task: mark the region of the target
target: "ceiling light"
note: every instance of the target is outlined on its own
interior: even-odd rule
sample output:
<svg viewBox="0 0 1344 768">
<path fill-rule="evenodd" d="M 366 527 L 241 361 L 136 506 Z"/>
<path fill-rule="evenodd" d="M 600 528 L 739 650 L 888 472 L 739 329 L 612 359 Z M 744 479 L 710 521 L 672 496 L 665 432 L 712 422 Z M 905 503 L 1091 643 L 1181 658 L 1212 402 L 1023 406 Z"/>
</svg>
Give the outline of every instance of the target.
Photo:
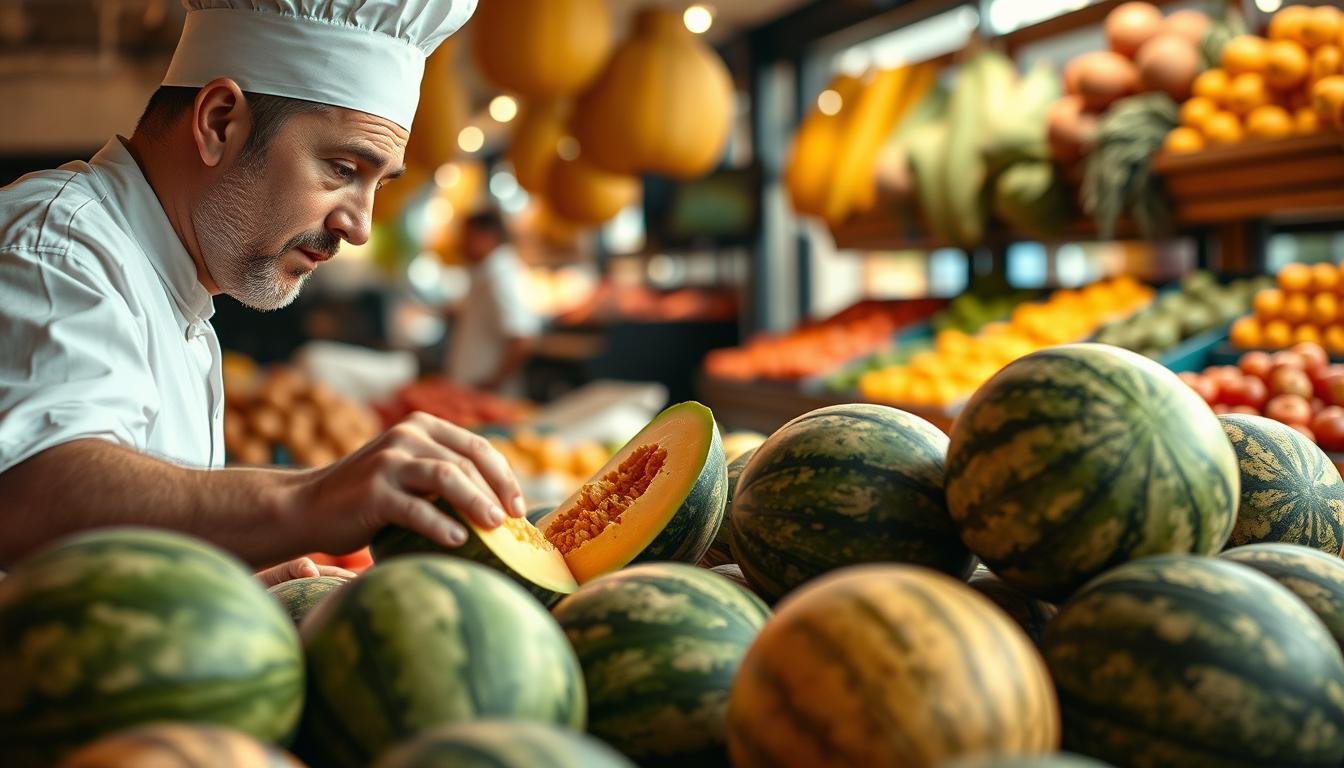
<svg viewBox="0 0 1344 768">
<path fill-rule="evenodd" d="M 711 28 L 714 20 L 714 11 L 706 5 L 697 3 L 687 7 L 683 14 L 683 21 L 687 29 L 696 34 L 703 34 Z"/>
<path fill-rule="evenodd" d="M 484 145 L 485 139 L 483 131 L 478 127 L 473 125 L 463 128 L 460 132 L 458 138 L 458 144 L 461 149 L 468 153 L 474 153 L 482 149 Z"/>
<path fill-rule="evenodd" d="M 503 123 L 507 123 L 513 120 L 517 116 L 518 110 L 518 104 L 515 99 L 507 95 L 500 95 L 492 99 L 489 105 L 489 113 L 492 118 L 498 122 Z"/>
</svg>

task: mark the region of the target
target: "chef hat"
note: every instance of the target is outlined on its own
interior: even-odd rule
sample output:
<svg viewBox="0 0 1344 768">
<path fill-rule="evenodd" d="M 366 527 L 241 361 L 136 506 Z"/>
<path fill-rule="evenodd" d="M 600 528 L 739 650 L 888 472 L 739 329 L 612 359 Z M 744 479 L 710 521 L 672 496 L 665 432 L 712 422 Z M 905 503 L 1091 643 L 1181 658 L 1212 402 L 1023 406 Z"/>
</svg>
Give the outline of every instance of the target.
<svg viewBox="0 0 1344 768">
<path fill-rule="evenodd" d="M 415 112 L 426 57 L 445 39 L 465 24 L 476 8 L 476 0 L 182 0 L 188 11 L 183 31 L 163 85 L 199 87 L 219 77 L 233 78 L 244 91 L 312 101 L 351 109 L 386 118 L 409 130 Z"/>
</svg>

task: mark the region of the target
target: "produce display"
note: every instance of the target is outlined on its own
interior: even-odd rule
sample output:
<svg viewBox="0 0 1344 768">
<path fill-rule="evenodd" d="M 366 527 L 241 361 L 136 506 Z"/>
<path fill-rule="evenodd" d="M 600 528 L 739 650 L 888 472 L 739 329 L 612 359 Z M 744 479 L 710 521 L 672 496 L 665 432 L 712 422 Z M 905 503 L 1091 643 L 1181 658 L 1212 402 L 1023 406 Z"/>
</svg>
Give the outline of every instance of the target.
<svg viewBox="0 0 1344 768">
<path fill-rule="evenodd" d="M 1223 44 L 1218 66 L 1201 73 L 1180 108 L 1180 125 L 1169 133 L 1163 146 L 1173 153 L 1193 152 L 1212 146 L 1316 133 L 1326 128 L 1344 128 L 1344 42 L 1339 30 L 1344 27 L 1344 13 L 1328 4 L 1312 8 L 1293 4 L 1278 11 L 1271 19 L 1266 37 L 1246 34 L 1235 37 Z"/>
<path fill-rule="evenodd" d="M 1065 604 L 1044 635 L 1043 652 L 1060 699 L 1064 748 L 1120 765 L 1149 766 L 1206 765 L 1247 768 L 1269 765 L 1336 765 L 1344 754 L 1344 702 L 1336 693 L 1344 687 L 1344 657 L 1323 623 L 1291 591 L 1253 569 L 1225 560 L 1187 555 L 1163 555 L 1120 565 L 1086 585 Z M 1202 694 L 1201 680 L 1215 687 Z"/>
<path fill-rule="evenodd" d="M 241 732 L 220 726 L 164 723 L 133 728 L 110 735 L 86 745 L 60 762 L 56 768 L 171 768 L 177 766 L 196 768 L 304 768 L 298 761 L 278 748 L 259 741 Z"/>
<path fill-rule="evenodd" d="M 1029 303 L 1018 306 L 1007 323 L 990 323 L 972 337 L 951 329 L 936 335 L 933 350 L 915 355 L 908 363 L 871 372 L 863 376 L 859 383 L 859 391 L 865 399 L 899 405 L 947 406 L 965 399 L 1003 366 L 1022 356 L 1051 345 L 1086 339 L 1105 323 L 1129 316 L 1152 301 L 1153 290 L 1134 280 L 1123 276 L 1099 282 L 1081 289 L 1058 291 L 1042 303 Z"/>
<path fill-rule="evenodd" d="M 285 609 L 297 627 L 303 619 L 318 604 L 330 594 L 345 584 L 345 579 L 332 576 L 317 576 L 289 580 L 273 586 L 267 590 Z"/>
<path fill-rule="evenodd" d="M 1032 354 L 1005 367 L 969 401 L 953 427 L 945 472 L 948 510 L 968 546 L 1000 578 L 1041 598 L 1058 600 L 1112 565 L 1144 556 L 1166 552 L 1212 554 L 1221 550 L 1236 520 L 1239 478 L 1236 454 L 1210 408 L 1172 372 L 1147 358 L 1111 346 L 1087 344 L 1057 347 Z"/>
<path fill-rule="evenodd" d="M 759 446 L 749 449 L 730 461 L 727 467 L 727 494 L 725 505 L 724 522 L 720 526 L 714 540 L 699 564 L 708 567 L 734 563 L 736 557 L 732 550 L 732 532 L 731 517 L 736 486 L 741 475 L 755 454 Z"/>
<path fill-rule="evenodd" d="M 225 386 L 224 439 L 229 462 L 240 464 L 275 464 L 282 450 L 293 464 L 303 467 L 325 466 L 357 450 L 381 431 L 382 424 L 374 413 L 362 405 L 340 395 L 289 367 L 280 366 L 263 373 L 251 362 L 235 358 L 225 365 Z"/>
<path fill-rule="evenodd" d="M 1183 278 L 1177 290 L 1161 293 L 1150 307 L 1140 310 L 1130 317 L 1104 326 L 1094 337 L 1095 342 L 1123 347 L 1155 359 L 1169 352 L 1184 340 L 1220 328 L 1249 311 L 1254 292 L 1265 285 L 1265 278 L 1237 280 L 1221 286 L 1209 272 L 1198 271 Z"/>
<path fill-rule="evenodd" d="M 1254 569 L 1270 577 L 1294 593 L 1325 625 L 1337 644 L 1344 648 L 1344 560 L 1336 553 L 1321 552 L 1305 547 L 1281 543 L 1264 543 L 1237 547 L 1226 551 L 1219 557 Z"/>
<path fill-rule="evenodd" d="M 603 279 L 597 286 L 587 300 L 581 306 L 556 316 L 556 323 L 563 326 L 580 326 L 598 323 L 625 322 L 731 322 L 738 317 L 739 303 L 735 291 L 703 288 L 684 288 L 663 293 L 643 285 L 620 284 L 610 279 Z"/>
<path fill-rule="evenodd" d="M 1039 644 L 1046 626 L 1059 610 L 1056 606 L 1027 594 L 1005 583 L 981 563 L 976 569 L 969 580 L 969 586 L 989 599 L 998 606 L 1019 625 L 1033 642 Z"/>
<path fill-rule="evenodd" d="M 927 318 L 940 303 L 934 300 L 920 300 L 887 305 L 876 303 L 858 304 L 828 319 L 803 326 L 784 334 L 757 336 L 741 347 L 715 350 L 706 355 L 704 366 L 706 373 L 723 379 L 744 381 L 756 379 L 795 380 L 826 373 L 850 361 L 893 345 L 892 334 L 903 327 Z"/>
<path fill-rule="evenodd" d="M 601 742 L 574 731 L 540 722 L 496 719 L 482 719 L 430 730 L 418 737 L 383 754 L 371 768 L 555 768 L 635 768 L 634 764 Z"/>
<path fill-rule="evenodd" d="M 1266 287 L 1255 294 L 1253 301 L 1254 314 L 1236 320 L 1229 333 L 1233 345 L 1241 349 L 1284 349 L 1298 343 L 1313 343 L 1321 345 L 1332 355 L 1344 355 L 1344 267 L 1328 263 L 1307 264 L 1294 263 L 1285 266 L 1277 275 L 1277 287 Z"/>
<path fill-rule="evenodd" d="M 583 669 L 587 687 L 590 731 L 643 766 L 679 766 L 711 764 L 725 749 L 725 716 L 729 693 L 744 654 L 771 612 L 751 591 L 705 569 L 679 563 L 652 563 L 635 566 L 590 582 L 554 607 L 553 614 L 571 643 Z M 694 664 L 685 663 L 691 656 L 699 660 Z"/>
<path fill-rule="evenodd" d="M 567 494 L 580 486 L 610 459 L 611 451 L 596 442 L 586 441 L 569 444 L 556 435 L 540 435 L 530 430 L 520 429 L 507 436 L 490 435 L 489 441 L 503 456 L 520 479 L 550 480 Z"/>
<path fill-rule="evenodd" d="M 487 392 L 475 390 L 442 377 L 421 379 L 402 388 L 386 402 L 375 403 L 375 407 L 387 427 L 404 419 L 412 413 L 418 411 L 442 418 L 467 429 L 476 429 L 490 425 L 508 426 L 518 421 L 529 412 L 530 406 Z"/>
<path fill-rule="evenodd" d="M 1289 425 L 1328 452 L 1344 452 L 1344 387 L 1344 365 L 1329 364 L 1324 350 L 1317 344 L 1304 343 L 1272 354 L 1260 351 L 1247 352 L 1241 356 L 1236 366 L 1214 366 L 1201 373 L 1181 373 L 1181 377 L 1219 414 L 1234 413 L 1264 416 Z"/>
</svg>

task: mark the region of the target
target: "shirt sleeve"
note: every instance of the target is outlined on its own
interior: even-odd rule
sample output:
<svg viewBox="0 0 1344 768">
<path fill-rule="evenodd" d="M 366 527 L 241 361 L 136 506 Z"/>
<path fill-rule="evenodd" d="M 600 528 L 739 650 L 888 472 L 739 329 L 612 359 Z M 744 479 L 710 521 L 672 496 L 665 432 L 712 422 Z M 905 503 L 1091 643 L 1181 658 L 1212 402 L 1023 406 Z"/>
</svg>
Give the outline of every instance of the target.
<svg viewBox="0 0 1344 768">
<path fill-rule="evenodd" d="M 0 473 L 48 448 L 80 438 L 98 438 L 138 449 L 146 446 L 151 422 L 158 408 L 158 396 L 146 354 L 143 331 L 126 303 L 103 274 L 86 268 L 72 255 L 19 246 L 0 249 L 0 384 Z"/>
<path fill-rule="evenodd" d="M 490 259 L 488 286 L 498 314 L 500 332 L 508 338 L 533 338 L 540 332 L 540 320 L 532 310 L 528 300 L 525 282 L 526 278 L 521 264 L 516 257 Z"/>
</svg>

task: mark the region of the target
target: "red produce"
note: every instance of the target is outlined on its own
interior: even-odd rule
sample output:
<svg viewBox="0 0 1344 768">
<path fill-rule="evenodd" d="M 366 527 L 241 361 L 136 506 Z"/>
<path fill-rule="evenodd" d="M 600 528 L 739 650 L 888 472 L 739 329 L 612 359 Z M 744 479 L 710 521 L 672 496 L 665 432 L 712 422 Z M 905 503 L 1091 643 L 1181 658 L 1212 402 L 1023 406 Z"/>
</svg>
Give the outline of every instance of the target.
<svg viewBox="0 0 1344 768">
<path fill-rule="evenodd" d="M 1271 398 L 1265 408 L 1265 415 L 1270 418 L 1292 426 L 1305 426 L 1311 421 L 1312 413 L 1310 405 L 1306 398 L 1295 394 L 1280 394 Z"/>
<path fill-rule="evenodd" d="M 1254 409 L 1258 412 L 1265 407 L 1270 394 L 1266 384 L 1259 378 L 1245 376 L 1233 382 L 1229 382 L 1222 387 L 1218 400 L 1232 406 L 1246 406 Z"/>
<path fill-rule="evenodd" d="M 1295 353 L 1303 360 L 1303 366 L 1308 372 L 1325 368 L 1329 363 L 1327 352 L 1320 344 L 1305 342 L 1296 345 L 1289 349 L 1289 353 Z"/>
<path fill-rule="evenodd" d="M 1259 351 L 1254 351 L 1243 355 L 1239 361 L 1239 368 L 1246 376 L 1254 376 L 1263 380 L 1267 379 L 1273 367 L 1271 356 L 1267 353 Z"/>
<path fill-rule="evenodd" d="M 1278 365 L 1272 370 L 1268 384 L 1270 396 L 1290 394 L 1308 398 L 1313 397 L 1314 391 L 1311 380 L 1302 369 L 1286 365 Z"/>
<path fill-rule="evenodd" d="M 1320 413 L 1312 423 L 1312 430 L 1316 436 L 1316 440 L 1323 450 L 1331 452 L 1344 452 L 1344 410 L 1333 406 Z"/>
</svg>

